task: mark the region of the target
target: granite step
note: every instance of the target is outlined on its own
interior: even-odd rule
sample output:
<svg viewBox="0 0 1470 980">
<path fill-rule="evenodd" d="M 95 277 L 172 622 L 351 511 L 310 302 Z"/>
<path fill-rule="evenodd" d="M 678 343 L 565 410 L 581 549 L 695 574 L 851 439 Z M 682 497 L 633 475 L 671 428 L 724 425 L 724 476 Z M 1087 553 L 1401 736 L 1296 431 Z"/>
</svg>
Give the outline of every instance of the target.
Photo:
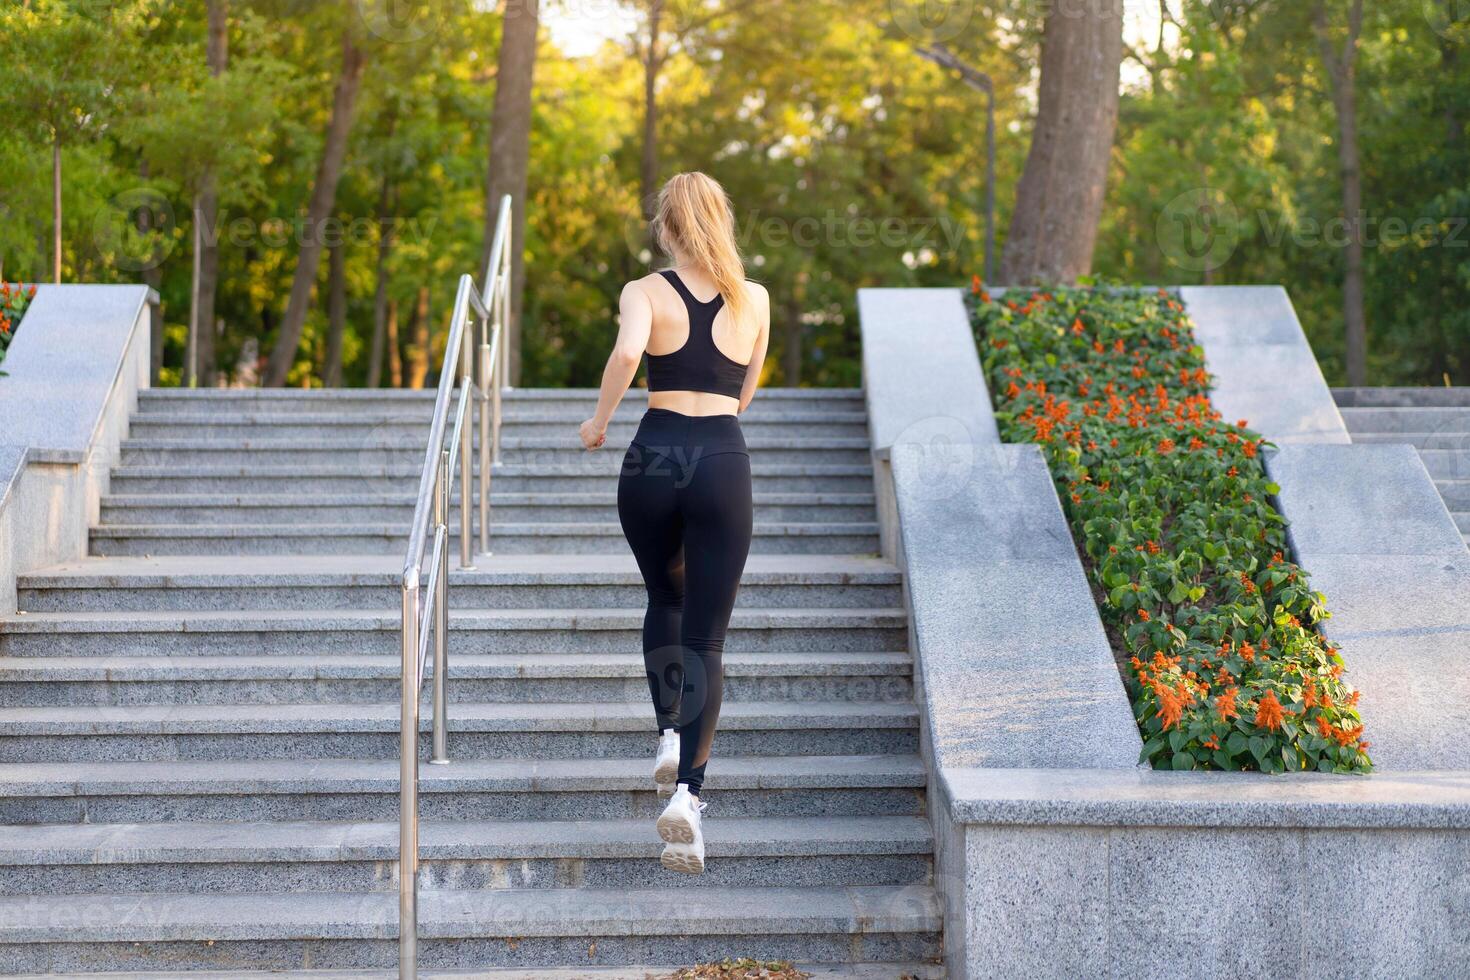
<svg viewBox="0 0 1470 980">
<path fill-rule="evenodd" d="M 1351 432 L 1352 439 L 1355 443 L 1366 444 L 1408 444 L 1420 449 L 1449 450 L 1463 452 L 1470 452 L 1470 428 L 1436 432 Z"/>
<path fill-rule="evenodd" d="M 671 980 L 676 969 L 670 964 L 659 965 L 645 964 L 631 967 L 549 968 L 500 968 L 461 970 L 419 969 L 418 976 L 424 980 Z M 792 967 L 814 980 L 942 980 L 946 972 L 938 962 L 832 964 L 797 962 Z M 265 975 L 282 980 L 397 980 L 399 973 L 394 968 L 375 970 L 272 970 L 267 974 L 250 971 L 169 971 L 166 976 L 171 980 L 233 980 Z M 96 980 L 161 980 L 158 973 L 110 972 L 106 974 L 51 973 L 43 975 L 33 974 L 17 977 L 18 980 Z M 680 965 L 679 969 L 696 966 L 692 961 Z"/>
<path fill-rule="evenodd" d="M 1462 450 L 1421 449 L 1419 455 L 1432 479 L 1438 482 L 1444 480 L 1470 480 L 1470 453 Z"/>
<path fill-rule="evenodd" d="M 1432 433 L 1470 430 L 1470 406 L 1424 407 L 1345 407 L 1339 409 L 1344 421 L 1351 433 L 1396 433 L 1417 432 Z"/>
<path fill-rule="evenodd" d="M 0 708 L 0 762 L 159 761 L 182 759 L 297 759 L 306 758 L 397 759 L 400 721 L 398 702 L 363 704 L 165 704 L 33 706 Z M 627 757 L 646 750 L 653 727 L 652 709 L 646 699 L 611 702 L 483 703 L 452 701 L 448 713 L 450 753 L 454 759 L 553 759 Z M 770 702 L 726 702 L 720 714 L 719 744 L 722 758 L 745 755 L 857 755 L 917 752 L 918 712 L 913 702 Z M 419 745 L 427 760 L 430 739 L 424 738 Z M 429 717 L 424 716 L 421 730 L 428 732 Z"/>
<path fill-rule="evenodd" d="M 277 611 L 168 611 L 32 613 L 0 618 L 0 656 L 194 656 L 203 648 L 211 655 L 391 655 L 399 650 L 402 622 L 397 611 L 383 610 Z M 459 609 L 450 604 L 450 650 L 461 654 L 522 653 L 621 653 L 641 649 L 642 608 L 594 610 L 574 609 Z M 854 652 L 906 650 L 906 612 L 901 608 L 862 609 L 735 609 L 726 642 L 726 652 Z"/>
<path fill-rule="evenodd" d="M 937 956 L 941 913 L 938 897 L 929 885 L 906 886 L 598 889 L 425 890 L 420 895 L 421 961 L 436 966 L 560 966 L 570 962 L 605 965 L 658 962 L 674 964 L 736 956 L 836 962 L 905 962 Z M 0 959 L 10 970 L 40 972 L 79 969 L 280 969 L 325 964 L 341 967 L 390 967 L 397 959 L 397 895 L 302 892 L 285 901 L 251 894 L 199 895 L 177 894 L 26 896 L 0 897 Z"/>
<path fill-rule="evenodd" d="M 101 557 L 161 555 L 188 555 L 401 554 L 406 550 L 408 521 L 383 523 L 299 524 L 119 524 L 94 526 L 90 532 L 90 554 Z M 491 550 L 503 554 L 626 554 L 628 546 L 619 523 L 590 521 L 516 524 L 492 521 Z M 813 521 L 753 524 L 751 554 L 877 554 L 879 547 L 877 522 Z M 451 525 L 452 548 L 458 550 L 458 521 Z"/>
<path fill-rule="evenodd" d="M 163 525 L 330 524 L 343 522 L 410 525 L 415 501 L 411 492 L 397 493 L 353 493 L 316 495 L 304 500 L 285 494 L 108 494 L 101 498 L 102 525 Z M 491 493 L 492 526 L 535 523 L 618 522 L 616 491 L 611 485 L 603 492 Z M 760 523 L 855 522 L 873 523 L 877 520 L 873 494 L 786 493 L 762 495 L 755 499 L 754 520 Z M 452 495 L 451 507 L 457 513 L 461 501 L 458 491 Z"/>
<path fill-rule="evenodd" d="M 54 657 L 0 658 L 0 707 L 107 705 L 373 704 L 391 702 L 401 690 L 401 660 L 392 656 L 343 656 L 320 658 L 199 655 L 167 657 Z M 449 694 L 455 702 L 536 704 L 541 703 L 637 701 L 649 695 L 642 654 L 627 653 L 595 657 L 573 654 L 458 655 L 452 659 Z M 798 702 L 913 703 L 912 658 L 906 653 L 732 653 L 724 658 L 725 703 Z"/>
<path fill-rule="evenodd" d="M 1452 512 L 1466 510 L 1470 510 L 1470 479 L 1457 480 L 1449 479 L 1435 480 L 1437 489 L 1448 507 Z"/>
<path fill-rule="evenodd" d="M 137 414 L 130 420 L 129 435 L 137 439 L 214 439 L 227 438 L 320 439 L 326 436 L 357 442 L 367 437 L 400 441 L 410 446 L 423 442 L 432 416 L 428 405 L 419 410 L 388 412 L 244 411 L 158 412 Z M 867 436 L 867 414 L 860 410 L 798 410 L 778 412 L 756 407 L 741 417 L 741 428 L 748 439 L 799 431 L 806 437 L 832 437 L 861 438 Z M 561 437 L 574 432 L 591 411 L 595 401 L 586 404 L 537 410 L 518 407 L 503 418 L 501 431 L 502 439 Z M 627 444 L 640 421 L 640 410 L 621 409 L 614 417 L 608 431 L 609 444 Z"/>
<path fill-rule="evenodd" d="M 391 409 L 431 410 L 437 393 L 432 390 L 407 390 L 355 388 L 302 390 L 293 388 L 213 389 L 152 388 L 139 391 L 139 412 L 172 411 L 297 410 L 356 412 L 367 406 L 381 405 Z M 863 410 L 865 405 L 861 388 L 761 388 L 749 412 L 765 410 L 784 412 L 819 406 Z M 584 410 L 595 405 L 599 392 L 593 388 L 522 388 L 505 390 L 501 404 L 509 413 L 521 408 L 537 410 L 566 407 Z M 647 390 L 634 387 L 623 397 L 621 409 L 641 412 L 647 405 Z"/>
<path fill-rule="evenodd" d="M 19 608 L 31 612 L 163 610 L 310 610 L 393 609 L 399 600 L 403 556 L 301 556 L 284 568 L 277 556 L 227 556 L 88 558 L 17 576 Z M 469 571 L 450 565 L 454 607 L 461 609 L 637 609 L 647 601 L 642 579 L 630 555 L 493 555 Z M 756 555 L 748 561 L 736 602 L 742 608 L 899 608 L 902 604 L 900 572 L 888 561 L 854 556 Z"/>
<path fill-rule="evenodd" d="M 349 459 L 416 454 L 421 458 L 424 450 L 403 439 L 386 443 L 368 437 L 357 443 L 330 440 L 242 439 L 203 440 L 127 439 L 120 444 L 119 463 L 125 466 L 216 465 L 228 462 L 276 466 L 312 465 L 334 457 Z M 870 443 L 866 437 L 846 438 L 753 437 L 746 440 L 752 457 L 767 463 L 799 465 L 821 464 L 860 465 L 870 460 Z M 576 462 L 590 455 L 573 434 L 563 438 L 503 439 L 502 460 L 510 464 L 563 464 Z M 621 451 L 612 454 L 621 460 Z"/>
<path fill-rule="evenodd" d="M 787 886 L 913 885 L 930 881 L 932 840 L 927 819 L 912 816 L 716 818 L 713 809 L 705 827 L 709 864 L 703 876 L 671 875 L 657 863 L 662 846 L 648 820 L 564 821 L 433 821 L 420 829 L 420 889 L 736 887 L 775 881 Z M 284 822 L 13 825 L 0 827 L 0 887 L 8 894 L 124 894 L 184 891 L 194 893 L 392 892 L 397 888 L 398 828 L 397 822 Z"/>
<path fill-rule="evenodd" d="M 169 821 L 255 822 L 269 820 L 383 821 L 396 819 L 399 787 L 398 760 L 348 760 L 309 756 L 279 760 L 175 760 L 159 762 L 64 762 L 0 764 L 0 824 L 129 823 Z M 656 818 L 668 799 L 657 796 L 650 778 L 651 736 L 636 756 L 616 758 L 457 760 L 446 766 L 420 765 L 420 809 L 423 820 L 603 820 Z M 723 818 L 756 817 L 913 816 L 925 813 L 926 769 L 914 753 L 862 756 L 722 756 L 710 765 L 704 796 Z"/>
<path fill-rule="evenodd" d="M 289 494 L 305 497 L 327 493 L 414 493 L 420 477 L 423 453 L 419 452 L 375 452 L 328 458 L 297 466 L 244 465 L 237 460 L 194 466 L 121 466 L 112 470 L 110 492 L 122 494 L 260 493 Z M 573 462 L 496 465 L 493 470 L 492 492 L 606 492 L 617 480 L 622 453 L 591 453 Z M 753 492 L 757 498 L 770 493 L 808 492 L 872 493 L 872 464 L 777 464 L 758 459 L 752 461 Z"/>
<path fill-rule="evenodd" d="M 1336 388 L 1331 392 L 1338 405 L 1343 408 L 1364 407 L 1470 407 L 1470 387 L 1382 387 Z"/>
</svg>

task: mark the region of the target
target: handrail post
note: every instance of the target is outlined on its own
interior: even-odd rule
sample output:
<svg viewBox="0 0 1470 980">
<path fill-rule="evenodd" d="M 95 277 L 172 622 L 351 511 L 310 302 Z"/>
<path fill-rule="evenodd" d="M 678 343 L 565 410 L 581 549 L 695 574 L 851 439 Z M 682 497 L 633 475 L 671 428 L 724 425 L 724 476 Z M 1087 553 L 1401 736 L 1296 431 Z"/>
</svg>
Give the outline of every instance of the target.
<svg viewBox="0 0 1470 980">
<path fill-rule="evenodd" d="M 478 349 L 480 387 L 479 393 L 479 495 L 479 550 L 484 555 L 490 555 L 490 495 L 492 475 L 492 466 L 489 435 L 492 423 L 491 390 L 495 387 L 490 344 L 482 339 Z"/>
<path fill-rule="evenodd" d="M 399 940 L 399 980 L 415 980 L 417 943 L 418 804 L 418 740 L 419 705 L 418 652 L 419 586 L 416 570 L 411 576 L 406 575 L 402 587 L 401 600 L 403 628 L 401 642 L 402 671 L 400 749 Z"/>
<path fill-rule="evenodd" d="M 441 453 L 435 511 L 438 530 L 445 533 L 444 546 L 439 549 L 439 566 L 435 590 L 434 663 L 432 706 L 433 724 L 431 764 L 440 765 L 449 763 L 447 748 L 447 693 L 448 587 L 449 565 L 447 533 L 447 520 L 450 507 L 449 482 L 449 450 Z"/>
<path fill-rule="evenodd" d="M 461 500 L 460 511 L 460 569 L 473 569 L 472 549 L 473 545 L 473 459 L 472 455 L 474 416 L 471 405 L 467 403 L 460 406 L 464 420 L 459 449 Z M 474 380 L 473 343 L 473 329 L 465 329 L 462 334 L 461 353 L 461 399 L 469 401 L 474 399 L 476 392 Z"/>
<path fill-rule="evenodd" d="M 498 280 L 499 288 L 493 299 L 495 307 L 495 320 L 498 325 L 498 346 L 493 367 L 494 382 L 492 419 L 492 451 L 494 464 L 499 465 L 501 461 L 502 394 L 507 382 L 510 338 L 509 307 L 510 285 L 505 278 L 509 271 L 508 246 L 502 256 L 501 273 Z"/>
</svg>

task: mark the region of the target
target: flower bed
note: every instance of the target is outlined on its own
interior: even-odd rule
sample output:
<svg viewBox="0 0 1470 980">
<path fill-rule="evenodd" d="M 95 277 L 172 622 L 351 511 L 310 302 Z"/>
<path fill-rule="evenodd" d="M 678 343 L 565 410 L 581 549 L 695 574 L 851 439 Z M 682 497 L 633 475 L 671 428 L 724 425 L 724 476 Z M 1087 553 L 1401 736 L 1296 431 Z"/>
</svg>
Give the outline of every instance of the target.
<svg viewBox="0 0 1470 980">
<path fill-rule="evenodd" d="M 1047 458 L 1112 642 L 1145 744 L 1143 755 L 1154 767 L 1179 769 L 1362 772 L 1372 769 L 1353 690 L 1344 682 L 1342 657 L 1315 627 L 1327 615 L 1324 596 L 1311 590 L 1306 573 L 1289 558 L 1284 521 L 1270 501 L 1279 488 L 1268 481 L 1260 456 L 1265 441 L 1244 422 L 1225 423 L 1209 401 L 1210 378 L 1181 301 L 1169 291 L 1069 289 L 994 298 L 976 281 L 968 303 L 1004 439 L 1039 444 Z"/>
<path fill-rule="evenodd" d="M 35 297 L 36 286 L 25 287 L 19 284 L 11 284 L 0 282 L 0 363 L 3 363 L 6 354 L 20 320 L 30 302 Z"/>
</svg>

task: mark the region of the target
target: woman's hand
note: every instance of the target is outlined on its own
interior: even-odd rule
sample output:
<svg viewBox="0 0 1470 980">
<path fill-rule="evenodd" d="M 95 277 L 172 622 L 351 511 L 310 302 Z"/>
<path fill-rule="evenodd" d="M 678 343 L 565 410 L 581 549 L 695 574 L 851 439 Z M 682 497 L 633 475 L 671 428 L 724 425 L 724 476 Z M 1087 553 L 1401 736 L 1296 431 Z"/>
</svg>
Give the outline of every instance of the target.
<svg viewBox="0 0 1470 980">
<path fill-rule="evenodd" d="M 605 442 L 606 436 L 606 426 L 599 423 L 596 418 L 589 418 L 580 425 L 579 435 L 584 448 L 591 451 L 601 448 Z"/>
</svg>

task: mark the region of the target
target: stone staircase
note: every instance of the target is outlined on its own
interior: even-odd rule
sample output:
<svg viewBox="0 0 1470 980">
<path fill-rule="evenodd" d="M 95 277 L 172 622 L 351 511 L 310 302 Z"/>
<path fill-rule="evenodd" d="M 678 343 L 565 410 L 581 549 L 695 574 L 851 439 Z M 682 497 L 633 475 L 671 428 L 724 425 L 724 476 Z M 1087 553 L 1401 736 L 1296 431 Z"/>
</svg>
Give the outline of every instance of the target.
<svg viewBox="0 0 1470 980">
<path fill-rule="evenodd" d="M 649 706 L 639 653 L 643 590 L 616 523 L 614 488 L 621 451 L 584 454 L 574 442 L 592 392 L 523 390 L 507 397 L 504 462 L 493 474 L 493 556 L 451 576 L 450 766 L 422 766 L 421 967 L 507 977 L 629 976 L 738 955 L 822 965 L 821 977 L 936 977 L 940 922 L 899 572 L 879 557 L 865 414 L 858 391 L 764 391 L 745 419 L 757 494 L 755 542 L 726 649 L 726 704 L 709 774 L 709 871 L 694 879 L 659 867 Z M 144 392 L 92 538 L 93 557 L 20 577 L 18 614 L 0 621 L 0 973 L 239 976 L 266 970 L 389 970 L 397 965 L 398 577 L 433 394 L 371 391 L 156 391 Z M 609 446 L 625 445 L 643 405 L 635 392 L 609 432 Z"/>
<path fill-rule="evenodd" d="M 1424 464 L 1460 529 L 1470 543 L 1470 388 L 1374 388 L 1334 389 L 1333 394 L 1354 442 L 1410 444 L 1416 447 Z"/>
</svg>

